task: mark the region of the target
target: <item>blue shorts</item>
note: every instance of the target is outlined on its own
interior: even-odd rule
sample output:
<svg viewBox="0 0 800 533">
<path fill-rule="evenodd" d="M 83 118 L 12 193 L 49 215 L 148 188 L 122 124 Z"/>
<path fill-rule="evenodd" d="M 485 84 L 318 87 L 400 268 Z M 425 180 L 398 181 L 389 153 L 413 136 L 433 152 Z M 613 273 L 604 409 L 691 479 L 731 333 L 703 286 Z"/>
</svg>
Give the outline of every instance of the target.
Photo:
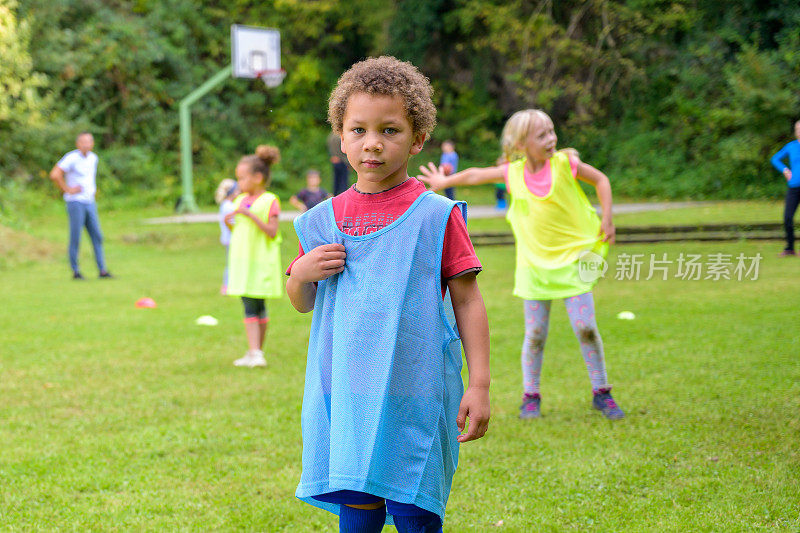
<svg viewBox="0 0 800 533">
<path fill-rule="evenodd" d="M 327 503 L 347 505 L 362 505 L 382 502 L 383 499 L 367 493 L 349 490 L 341 490 L 314 496 L 314 499 Z M 421 516 L 436 515 L 436 514 L 411 504 L 407 504 L 388 499 L 385 502 L 388 514 L 395 516 Z"/>
</svg>

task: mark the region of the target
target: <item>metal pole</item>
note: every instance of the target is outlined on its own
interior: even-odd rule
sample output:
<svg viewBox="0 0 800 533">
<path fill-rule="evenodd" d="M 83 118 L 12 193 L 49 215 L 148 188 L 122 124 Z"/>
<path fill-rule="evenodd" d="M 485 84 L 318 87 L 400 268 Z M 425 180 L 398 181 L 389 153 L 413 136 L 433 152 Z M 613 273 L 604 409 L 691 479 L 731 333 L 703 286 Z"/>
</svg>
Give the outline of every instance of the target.
<svg viewBox="0 0 800 533">
<path fill-rule="evenodd" d="M 180 134 L 181 170 L 182 184 L 182 193 L 181 200 L 178 210 L 185 212 L 194 212 L 198 210 L 193 191 L 192 162 L 191 133 L 191 121 L 190 106 L 214 88 L 230 77 L 232 70 L 232 65 L 227 65 L 215 75 L 185 97 L 179 102 Z"/>
</svg>

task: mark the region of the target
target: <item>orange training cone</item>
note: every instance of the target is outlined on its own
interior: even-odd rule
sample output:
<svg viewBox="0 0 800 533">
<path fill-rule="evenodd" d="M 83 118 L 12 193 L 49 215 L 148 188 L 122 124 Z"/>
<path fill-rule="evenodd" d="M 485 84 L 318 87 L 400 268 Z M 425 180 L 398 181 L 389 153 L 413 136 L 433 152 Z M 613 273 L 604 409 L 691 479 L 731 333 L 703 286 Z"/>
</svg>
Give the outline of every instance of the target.
<svg viewBox="0 0 800 533">
<path fill-rule="evenodd" d="M 135 307 L 140 308 L 156 308 L 157 306 L 156 302 L 151 298 L 147 297 L 143 297 L 135 302 Z"/>
</svg>

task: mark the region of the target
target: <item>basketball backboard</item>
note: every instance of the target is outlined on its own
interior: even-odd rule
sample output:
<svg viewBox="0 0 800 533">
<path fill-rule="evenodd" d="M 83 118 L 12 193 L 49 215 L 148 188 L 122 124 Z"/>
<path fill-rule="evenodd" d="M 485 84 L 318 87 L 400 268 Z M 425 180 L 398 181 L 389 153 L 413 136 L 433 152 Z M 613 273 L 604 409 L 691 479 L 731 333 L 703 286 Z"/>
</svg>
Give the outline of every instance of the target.
<svg viewBox="0 0 800 533">
<path fill-rule="evenodd" d="M 278 30 L 269 28 L 264 28 L 234 24 L 231 28 L 231 51 L 232 75 L 236 78 L 263 78 L 265 74 L 282 72 L 280 53 L 280 34 Z"/>
</svg>

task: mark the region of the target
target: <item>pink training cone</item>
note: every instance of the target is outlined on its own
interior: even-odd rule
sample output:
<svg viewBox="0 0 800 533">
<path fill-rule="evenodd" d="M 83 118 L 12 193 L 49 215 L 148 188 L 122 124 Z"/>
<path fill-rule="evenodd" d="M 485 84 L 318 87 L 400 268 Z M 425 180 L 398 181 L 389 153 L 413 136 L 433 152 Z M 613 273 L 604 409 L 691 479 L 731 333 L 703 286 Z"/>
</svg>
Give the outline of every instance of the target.
<svg viewBox="0 0 800 533">
<path fill-rule="evenodd" d="M 152 298 L 148 297 L 143 297 L 135 302 L 135 307 L 140 308 L 156 308 L 157 306 L 156 302 Z"/>
</svg>

